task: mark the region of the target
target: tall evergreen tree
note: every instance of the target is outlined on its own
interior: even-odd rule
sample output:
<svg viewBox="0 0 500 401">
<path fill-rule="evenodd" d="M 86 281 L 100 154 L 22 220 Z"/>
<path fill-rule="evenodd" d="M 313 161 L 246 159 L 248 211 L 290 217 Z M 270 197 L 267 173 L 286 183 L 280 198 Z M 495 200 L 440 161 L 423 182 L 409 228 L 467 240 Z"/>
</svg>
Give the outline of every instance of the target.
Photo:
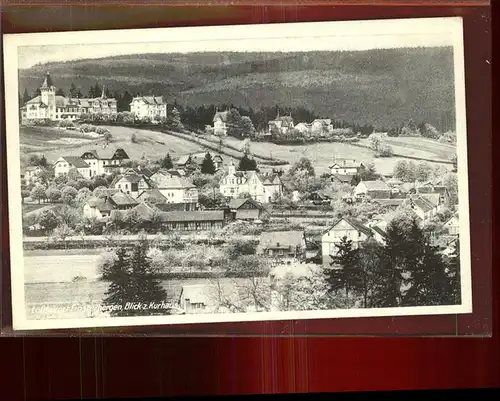
<svg viewBox="0 0 500 401">
<path fill-rule="evenodd" d="M 169 169 L 173 168 L 173 163 L 171 157 L 169 153 L 168 152 L 165 158 L 161 160 L 161 167 L 165 169 Z"/>
<path fill-rule="evenodd" d="M 157 303 L 166 302 L 167 294 L 161 283 L 156 277 L 151 267 L 151 259 L 147 256 L 148 246 L 146 241 L 143 241 L 134 247 L 130 260 L 132 293 L 133 301 L 138 304 L 142 304 L 143 308 L 134 309 L 129 312 L 134 315 L 141 315 L 166 314 L 165 308 L 154 309 L 150 307 L 150 303 Z"/>
<path fill-rule="evenodd" d="M 353 247 L 353 242 L 344 236 L 338 244 L 336 244 L 337 250 L 336 254 L 332 256 L 331 269 L 328 269 L 325 273 L 331 290 L 335 291 L 341 288 L 345 290 L 346 299 L 349 299 L 350 290 L 355 290 L 360 288 L 362 283 L 362 273 L 360 267 L 359 249 Z"/>
<path fill-rule="evenodd" d="M 65 94 L 63 90 L 61 89 L 57 89 L 56 94 L 58 96 L 65 96 Z"/>
<path fill-rule="evenodd" d="M 201 166 L 201 173 L 204 174 L 208 174 L 213 175 L 215 172 L 215 167 L 210 153 L 208 152 L 207 152 Z"/>
<path fill-rule="evenodd" d="M 250 159 L 246 154 L 244 154 L 239 163 L 238 168 L 239 171 L 256 171 L 257 167 L 257 163 L 254 159 Z"/>
<path fill-rule="evenodd" d="M 129 315 L 129 311 L 124 309 L 127 303 L 132 301 L 131 294 L 131 288 L 129 266 L 130 268 L 125 247 L 119 247 L 116 253 L 117 258 L 113 264 L 109 267 L 108 271 L 103 272 L 106 279 L 111 280 L 103 303 L 110 308 L 112 316 L 125 316 Z"/>
</svg>

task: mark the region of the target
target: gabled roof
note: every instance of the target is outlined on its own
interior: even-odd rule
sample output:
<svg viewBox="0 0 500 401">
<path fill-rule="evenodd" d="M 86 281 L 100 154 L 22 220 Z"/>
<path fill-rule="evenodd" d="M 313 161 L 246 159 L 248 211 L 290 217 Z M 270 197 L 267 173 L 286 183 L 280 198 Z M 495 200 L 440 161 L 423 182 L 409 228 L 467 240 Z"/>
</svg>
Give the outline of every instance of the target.
<svg viewBox="0 0 500 401">
<path fill-rule="evenodd" d="M 115 157 L 115 155 L 117 159 L 129 159 L 128 155 L 124 149 L 116 147 L 110 146 L 112 147 L 107 147 L 99 149 L 94 149 L 86 151 L 82 154 L 82 156 L 87 153 L 93 154 L 97 159 L 102 160 L 109 160 Z"/>
<path fill-rule="evenodd" d="M 240 199 L 236 198 L 232 198 L 229 203 L 229 208 L 235 210 L 239 209 L 242 206 L 247 203 L 249 203 L 257 209 L 262 209 L 262 206 L 256 201 L 250 198 Z"/>
<path fill-rule="evenodd" d="M 160 211 L 166 212 L 177 211 L 185 211 L 186 209 L 186 204 L 184 203 L 160 203 L 153 205 Z"/>
<path fill-rule="evenodd" d="M 226 122 L 229 114 L 229 111 L 225 111 L 221 112 L 216 112 L 213 118 L 213 122 L 214 122 L 219 119 L 224 122 Z"/>
<path fill-rule="evenodd" d="M 354 176 L 355 175 L 345 174 L 334 174 L 333 173 L 332 178 L 343 183 L 351 183 Z"/>
<path fill-rule="evenodd" d="M 87 203 L 90 207 L 95 208 L 101 212 L 109 212 L 115 208 L 114 204 L 111 202 L 109 197 L 100 198 L 93 196 L 87 200 Z"/>
<path fill-rule="evenodd" d="M 159 203 L 167 203 L 167 198 L 156 188 L 152 188 L 154 189 L 148 189 L 142 192 L 137 198 L 139 200 L 145 201 L 152 200 Z"/>
<path fill-rule="evenodd" d="M 305 236 L 304 231 L 273 231 L 271 232 L 265 232 L 261 233 L 259 244 L 259 247 L 264 248 L 262 249 L 269 248 L 284 247 L 288 248 L 290 246 L 302 246 Z"/>
<path fill-rule="evenodd" d="M 117 193 L 111 196 L 111 200 L 118 206 L 126 206 L 136 205 L 140 204 L 135 199 L 128 195 L 122 192 L 117 192 Z"/>
<path fill-rule="evenodd" d="M 358 161 L 351 159 L 335 159 L 333 163 L 329 168 L 335 168 L 333 167 L 342 168 L 360 168 L 362 165 L 362 163 Z"/>
<path fill-rule="evenodd" d="M 159 189 L 186 189 L 197 188 L 189 179 L 179 176 L 166 176 L 154 179 L 153 179 Z"/>
<path fill-rule="evenodd" d="M 413 198 L 411 201 L 414 205 L 420 209 L 425 212 L 428 212 L 434 209 L 435 207 L 431 202 L 421 196 L 420 196 Z"/>
<path fill-rule="evenodd" d="M 371 229 L 383 237 L 387 236 L 386 235 L 386 233 L 381 227 L 377 226 L 373 226 Z"/>
<path fill-rule="evenodd" d="M 88 168 L 89 166 L 82 158 L 74 156 L 63 156 L 62 159 L 63 159 L 69 164 L 70 164 L 76 168 Z"/>
<path fill-rule="evenodd" d="M 54 87 L 54 84 L 49 72 L 48 71 L 43 82 L 41 86 L 41 88 L 47 88 Z"/>
<path fill-rule="evenodd" d="M 150 218 L 154 212 L 154 209 L 142 202 L 133 208 L 133 209 L 140 217 L 146 220 Z"/>
<path fill-rule="evenodd" d="M 179 165 L 184 165 L 190 161 L 190 155 L 184 155 L 186 156 L 181 156 L 173 163 Z"/>
<path fill-rule="evenodd" d="M 368 181 L 361 181 L 360 184 L 364 184 L 366 187 L 368 191 L 390 191 L 391 189 L 384 181 L 376 180 L 372 180 Z"/>
<path fill-rule="evenodd" d="M 133 173 L 135 174 L 130 174 L 120 175 L 116 177 L 111 185 L 116 185 L 118 182 L 123 180 L 128 182 L 131 183 L 138 183 L 142 180 L 144 180 L 144 177 L 141 175 L 137 174 Z"/>
<path fill-rule="evenodd" d="M 371 235 L 371 229 L 367 227 L 361 223 L 356 220 L 355 219 L 342 217 L 342 218 L 338 219 L 334 224 L 323 232 L 324 233 L 325 233 L 331 230 L 337 226 L 341 221 L 345 221 L 346 222 L 353 227 L 353 229 L 360 231 L 369 236 Z"/>
<path fill-rule="evenodd" d="M 132 104 L 134 101 L 138 101 L 143 100 L 146 104 L 151 105 L 166 105 L 166 103 L 163 98 L 162 96 L 142 96 L 138 97 L 134 97 L 132 101 Z"/>
</svg>

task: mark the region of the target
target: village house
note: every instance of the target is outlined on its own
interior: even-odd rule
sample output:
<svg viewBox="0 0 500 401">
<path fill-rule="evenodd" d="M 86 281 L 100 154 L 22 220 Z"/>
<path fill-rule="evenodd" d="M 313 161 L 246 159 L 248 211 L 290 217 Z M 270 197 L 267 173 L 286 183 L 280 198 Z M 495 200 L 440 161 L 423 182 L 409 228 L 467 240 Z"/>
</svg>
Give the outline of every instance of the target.
<svg viewBox="0 0 500 401">
<path fill-rule="evenodd" d="M 153 121 L 157 121 L 162 118 L 167 118 L 167 104 L 164 100 L 162 96 L 141 96 L 133 98 L 130 104 L 130 110 L 133 115 L 137 119 L 141 120 L 147 117 Z"/>
<path fill-rule="evenodd" d="M 265 208 L 261 204 L 254 200 L 250 198 L 244 199 L 231 199 L 229 203 L 229 207 L 232 219 L 238 220 L 249 221 L 264 221 L 269 219 L 269 214 Z"/>
<path fill-rule="evenodd" d="M 220 178 L 220 193 L 224 196 L 232 198 L 236 198 L 243 193 L 247 193 L 255 200 L 261 203 L 271 203 L 274 199 L 282 197 L 283 192 L 283 184 L 278 174 L 259 174 L 254 171 L 244 171 L 246 172 L 237 171 L 233 163 L 231 162 L 226 173 Z"/>
<path fill-rule="evenodd" d="M 201 284 L 183 285 L 179 297 L 178 305 L 186 314 L 209 313 L 222 313 L 232 311 L 231 305 L 241 305 L 241 297 L 236 286 L 232 282 L 222 281 L 216 284 Z"/>
<path fill-rule="evenodd" d="M 198 200 L 199 192 L 196 186 L 189 180 L 187 178 L 169 174 L 162 170 L 160 170 L 151 176 L 150 180 L 158 191 L 168 200 L 164 203 L 172 203 L 185 204 L 187 209 L 185 210 L 196 210 L 198 206 Z"/>
<path fill-rule="evenodd" d="M 111 188 L 117 189 L 126 194 L 129 195 L 135 199 L 145 190 L 151 188 L 147 178 L 145 176 L 137 174 L 126 174 L 117 176 L 110 185 Z"/>
<path fill-rule="evenodd" d="M 80 157 L 89 165 L 89 177 L 92 177 L 105 174 L 106 175 L 110 175 L 114 173 L 123 173 L 124 169 L 124 163 L 130 160 L 130 158 L 123 148 L 107 147 L 100 148 L 102 149 L 85 151 Z"/>
<path fill-rule="evenodd" d="M 450 235 L 459 235 L 459 230 L 460 228 L 458 215 L 454 215 L 447 221 L 443 224 L 443 229 Z"/>
<path fill-rule="evenodd" d="M 82 158 L 74 156 L 64 156 L 57 159 L 53 166 L 54 170 L 55 177 L 63 176 L 68 175 L 71 170 L 75 170 L 84 178 L 90 178 L 91 169 L 89 165 Z"/>
<path fill-rule="evenodd" d="M 327 205 L 331 203 L 332 199 L 332 197 L 324 191 L 315 191 L 310 193 L 303 199 L 313 204 L 314 205 Z"/>
<path fill-rule="evenodd" d="M 313 135 L 318 136 L 322 136 L 332 132 L 333 128 L 331 119 L 315 119 L 311 124 L 311 131 Z"/>
<path fill-rule="evenodd" d="M 353 177 L 356 175 L 350 174 L 346 174 L 348 175 L 342 174 L 334 174 L 330 176 L 332 182 L 338 184 L 347 184 L 351 185 L 353 182 Z"/>
<path fill-rule="evenodd" d="M 311 128 L 312 130 L 311 124 L 301 122 L 294 126 L 296 130 L 302 134 L 307 135 L 311 133 Z"/>
<path fill-rule="evenodd" d="M 140 203 L 128 195 L 121 192 L 118 192 L 114 194 L 98 197 L 94 196 L 88 199 L 83 208 L 83 216 L 87 218 L 95 218 L 100 219 L 111 216 L 112 212 L 116 210 L 122 211 L 131 209 L 137 206 Z"/>
<path fill-rule="evenodd" d="M 140 193 L 137 198 L 138 201 L 156 205 L 159 204 L 165 204 L 169 201 L 168 200 L 157 188 L 150 188 L 152 189 L 147 189 Z"/>
<path fill-rule="evenodd" d="M 269 133 L 286 134 L 292 129 L 294 128 L 294 121 L 291 115 L 287 116 L 280 116 L 278 111 L 276 119 L 268 122 Z"/>
<path fill-rule="evenodd" d="M 322 252 L 323 264 L 330 265 L 332 261 L 332 256 L 336 255 L 338 251 L 337 245 L 341 242 L 344 237 L 348 240 L 352 241 L 353 248 L 359 248 L 361 243 L 365 242 L 369 238 L 373 236 L 373 233 L 371 229 L 353 219 L 342 218 L 337 221 L 329 228 L 323 232 L 321 240 L 322 244 Z"/>
<path fill-rule="evenodd" d="M 117 112 L 117 103 L 116 99 L 106 97 L 104 87 L 101 97 L 93 98 L 74 98 L 58 95 L 56 95 L 57 89 L 48 71 L 40 89 L 40 95 L 34 97 L 24 104 L 21 108 L 21 120 L 23 124 L 37 120 L 45 120 L 60 121 L 65 119 L 72 120 L 79 118 L 82 113 L 93 114 L 99 114 L 116 116 Z"/>
<path fill-rule="evenodd" d="M 213 211 L 178 211 L 160 212 L 159 216 L 161 221 L 162 227 L 167 230 L 178 231 L 205 231 L 221 229 L 225 226 L 225 215 L 223 210 L 215 210 Z"/>
<path fill-rule="evenodd" d="M 306 257 L 306 240 L 304 231 L 276 231 L 272 232 L 265 232 L 261 233 L 259 244 L 256 251 L 257 255 L 262 255 L 275 260 L 278 263 L 287 263 L 304 262 Z"/>
<path fill-rule="evenodd" d="M 329 166 L 331 175 L 357 175 L 364 166 L 363 163 L 359 162 L 354 159 L 342 159 L 334 158 L 333 164 Z"/>
<path fill-rule="evenodd" d="M 414 195 L 408 198 L 406 202 L 420 219 L 423 225 L 427 224 L 438 212 L 438 207 L 431 202 L 425 198 L 419 195 Z"/>
<path fill-rule="evenodd" d="M 21 180 L 25 185 L 29 185 L 35 183 L 37 180 L 39 175 L 42 171 L 42 168 L 39 166 L 28 166 L 21 169 Z"/>
<path fill-rule="evenodd" d="M 217 110 L 213 118 L 213 131 L 214 135 L 219 136 L 226 136 L 227 134 L 228 122 L 229 111 L 224 111 L 220 112 Z"/>
<path fill-rule="evenodd" d="M 390 199 L 392 192 L 391 188 L 383 181 L 379 180 L 370 180 L 368 181 L 361 181 L 354 189 L 354 196 L 359 198 L 360 197 L 368 197 L 374 199 Z"/>
</svg>

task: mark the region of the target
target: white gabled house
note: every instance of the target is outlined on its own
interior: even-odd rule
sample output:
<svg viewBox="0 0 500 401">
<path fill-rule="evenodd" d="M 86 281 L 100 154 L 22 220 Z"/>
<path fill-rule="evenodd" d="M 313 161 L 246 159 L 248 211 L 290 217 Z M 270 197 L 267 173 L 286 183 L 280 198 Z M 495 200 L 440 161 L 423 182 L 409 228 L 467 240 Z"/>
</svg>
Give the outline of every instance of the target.
<svg viewBox="0 0 500 401">
<path fill-rule="evenodd" d="M 161 170 L 151 176 L 150 179 L 160 194 L 166 199 L 165 203 L 172 204 L 183 204 L 186 206 L 186 210 L 196 210 L 198 205 L 199 190 L 192 182 L 186 178 L 181 176 L 171 174 L 167 171 Z"/>
<path fill-rule="evenodd" d="M 344 237 L 352 241 L 353 248 L 359 248 L 362 243 L 374 236 L 373 230 L 370 228 L 352 219 L 342 218 L 335 222 L 332 226 L 323 232 L 322 237 L 322 254 L 323 264 L 328 265 L 332 262 L 332 256 L 336 255 L 338 249 L 337 245 L 341 242 Z"/>
<path fill-rule="evenodd" d="M 329 166 L 331 175 L 354 175 L 358 174 L 360 170 L 364 167 L 362 163 L 353 159 L 342 159 L 334 158 L 333 164 Z"/>
<path fill-rule="evenodd" d="M 125 175 L 120 175 L 115 178 L 111 184 L 110 187 L 118 190 L 134 198 L 136 198 L 144 191 L 150 188 L 150 184 L 144 175 L 136 174 L 127 174 Z"/>
<path fill-rule="evenodd" d="M 261 203 L 271 203 L 276 198 L 280 198 L 283 193 L 283 184 L 278 174 L 260 174 L 254 171 L 236 171 L 234 164 L 231 162 L 226 173 L 220 178 L 220 192 L 224 197 L 236 198 L 243 193 L 248 193 L 255 200 Z"/>
<path fill-rule="evenodd" d="M 214 116 L 213 119 L 213 131 L 214 135 L 219 136 L 223 136 L 227 135 L 228 121 L 228 119 L 229 111 L 226 110 L 221 112 L 217 111 Z"/>
<path fill-rule="evenodd" d="M 88 164 L 90 172 L 90 177 L 104 174 L 109 175 L 115 173 L 123 173 L 124 169 L 123 165 L 127 161 L 131 159 L 123 148 L 105 147 L 101 149 L 85 151 L 80 157 Z"/>
<path fill-rule="evenodd" d="M 148 116 L 152 121 L 156 121 L 158 117 L 159 118 L 167 118 L 167 104 L 164 100 L 162 96 L 141 96 L 139 97 L 134 97 L 130 105 L 130 110 L 133 115 L 138 119 L 142 119 Z"/>
<path fill-rule="evenodd" d="M 54 170 L 55 177 L 63 176 L 68 175 L 71 170 L 75 169 L 82 177 L 86 178 L 90 178 L 90 166 L 82 158 L 74 156 L 64 156 L 57 159 L 53 166 Z"/>
</svg>

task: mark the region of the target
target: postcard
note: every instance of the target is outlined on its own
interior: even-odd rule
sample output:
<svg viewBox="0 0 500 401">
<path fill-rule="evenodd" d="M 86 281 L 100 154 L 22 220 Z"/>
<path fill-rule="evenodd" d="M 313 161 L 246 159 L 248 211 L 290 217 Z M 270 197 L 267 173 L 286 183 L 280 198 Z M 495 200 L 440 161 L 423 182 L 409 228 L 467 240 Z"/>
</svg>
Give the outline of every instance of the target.
<svg viewBox="0 0 500 401">
<path fill-rule="evenodd" d="M 472 313 L 463 32 L 461 17 L 382 20 L 20 34 L 4 35 L 11 285 L 14 330 L 30 330 L 360 317 L 455 314 Z"/>
</svg>

